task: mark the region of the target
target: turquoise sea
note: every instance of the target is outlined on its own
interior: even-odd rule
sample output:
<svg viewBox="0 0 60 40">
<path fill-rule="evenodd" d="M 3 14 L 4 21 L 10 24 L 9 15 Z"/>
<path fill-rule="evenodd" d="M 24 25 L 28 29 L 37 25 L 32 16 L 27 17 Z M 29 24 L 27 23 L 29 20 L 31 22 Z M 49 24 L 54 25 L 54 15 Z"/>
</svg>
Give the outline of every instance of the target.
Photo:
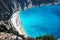
<svg viewBox="0 0 60 40">
<path fill-rule="evenodd" d="M 23 11 L 20 11 L 20 14 L 19 14 L 22 24 L 23 27 L 29 37 L 33 37 L 34 38 L 39 36 L 43 36 L 48 34 L 49 35 L 53 35 L 57 38 L 60 38 L 60 5 L 59 4 L 57 5 L 51 5 L 47 6 L 33 7 Z"/>
</svg>

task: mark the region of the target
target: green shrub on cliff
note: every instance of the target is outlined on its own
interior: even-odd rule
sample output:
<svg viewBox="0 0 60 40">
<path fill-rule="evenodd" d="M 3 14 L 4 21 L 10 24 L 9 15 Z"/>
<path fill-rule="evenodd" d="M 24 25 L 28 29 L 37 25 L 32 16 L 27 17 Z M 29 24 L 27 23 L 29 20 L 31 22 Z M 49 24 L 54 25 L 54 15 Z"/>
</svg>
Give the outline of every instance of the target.
<svg viewBox="0 0 60 40">
<path fill-rule="evenodd" d="M 58 40 L 52 35 L 46 35 L 41 37 L 37 37 L 33 40 Z"/>
</svg>

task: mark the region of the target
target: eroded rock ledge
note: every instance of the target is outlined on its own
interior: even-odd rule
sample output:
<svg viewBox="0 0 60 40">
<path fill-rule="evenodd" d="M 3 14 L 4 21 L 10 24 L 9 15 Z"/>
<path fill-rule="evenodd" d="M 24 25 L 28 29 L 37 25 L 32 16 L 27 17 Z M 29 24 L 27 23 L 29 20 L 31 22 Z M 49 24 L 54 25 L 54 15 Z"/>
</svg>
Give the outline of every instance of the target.
<svg viewBox="0 0 60 40">
<path fill-rule="evenodd" d="M 22 38 L 17 36 L 10 33 L 0 32 L 0 40 L 24 40 Z"/>
</svg>

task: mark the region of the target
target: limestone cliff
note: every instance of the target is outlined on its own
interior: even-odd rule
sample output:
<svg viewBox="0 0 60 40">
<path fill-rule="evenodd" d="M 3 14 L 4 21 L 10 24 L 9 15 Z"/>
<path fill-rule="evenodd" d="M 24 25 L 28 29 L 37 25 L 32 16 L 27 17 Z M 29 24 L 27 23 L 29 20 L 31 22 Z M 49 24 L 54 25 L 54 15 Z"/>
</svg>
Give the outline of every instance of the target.
<svg viewBox="0 0 60 40">
<path fill-rule="evenodd" d="M 30 7 L 32 5 L 34 5 L 34 6 L 38 5 L 39 6 L 40 5 L 40 2 L 38 2 L 39 0 L 38 1 L 37 0 L 35 1 L 33 0 L 33 1 L 32 0 L 0 0 L 0 24 L 2 24 L 5 25 L 8 30 L 13 31 L 14 34 L 16 34 L 17 32 L 16 28 L 14 27 L 14 25 L 12 24 L 12 22 L 11 22 L 11 17 L 16 11 L 20 10 L 20 8 L 24 10 L 25 7 L 28 7 L 29 4 L 31 3 Z M 50 2 L 52 2 L 50 1 Z M 42 1 L 42 0 L 41 0 Z M 46 0 L 45 0 L 46 1 Z M 53 0 L 54 1 L 54 0 Z M 43 2 L 42 3 L 43 3 Z M 39 4 L 39 5 L 38 4 Z"/>
<path fill-rule="evenodd" d="M 20 7 L 17 7 L 18 4 L 16 0 L 0 0 L 0 25 L 4 25 L 9 31 L 10 29 L 10 32 L 16 34 L 17 33 L 18 34 L 17 30 L 16 29 L 12 23 L 11 21 L 11 17 L 14 13 L 15 12 L 20 9 L 18 8 Z"/>
<path fill-rule="evenodd" d="M 11 15 L 17 10 L 19 9 L 17 9 L 18 7 L 17 8 L 18 2 L 15 0 L 0 0 L 0 21 L 3 20 L 4 21 L 10 19 Z"/>
</svg>

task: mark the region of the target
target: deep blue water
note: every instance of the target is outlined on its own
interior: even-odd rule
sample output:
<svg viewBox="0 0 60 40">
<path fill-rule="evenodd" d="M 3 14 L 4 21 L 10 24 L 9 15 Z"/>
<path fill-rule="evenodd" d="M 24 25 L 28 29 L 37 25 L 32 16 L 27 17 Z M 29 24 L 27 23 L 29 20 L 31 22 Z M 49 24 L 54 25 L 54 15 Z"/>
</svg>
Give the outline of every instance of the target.
<svg viewBox="0 0 60 40">
<path fill-rule="evenodd" d="M 38 36 L 43 36 L 48 34 L 49 35 L 53 35 L 57 38 L 60 38 L 60 5 L 49 5 L 51 6 L 47 6 L 35 7 L 31 8 L 24 11 L 20 11 L 20 16 L 23 27 L 27 34 L 29 36 L 34 38 Z"/>
</svg>

